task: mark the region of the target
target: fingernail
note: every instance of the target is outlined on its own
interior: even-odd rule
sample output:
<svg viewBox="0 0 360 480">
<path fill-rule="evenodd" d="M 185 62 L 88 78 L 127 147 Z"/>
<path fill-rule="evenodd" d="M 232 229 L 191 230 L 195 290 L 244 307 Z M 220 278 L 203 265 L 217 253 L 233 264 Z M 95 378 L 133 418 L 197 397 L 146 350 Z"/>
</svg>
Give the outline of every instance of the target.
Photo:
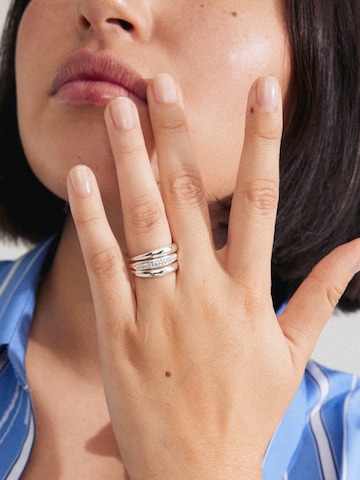
<svg viewBox="0 0 360 480">
<path fill-rule="evenodd" d="M 110 103 L 110 113 L 114 124 L 117 129 L 124 130 L 128 130 L 134 127 L 136 123 L 136 118 L 133 104 L 131 102 L 127 97 L 120 97 Z"/>
<path fill-rule="evenodd" d="M 166 74 L 160 74 L 155 77 L 152 85 L 153 89 L 154 96 L 156 101 L 160 103 L 175 103 L 177 100 L 177 93 L 176 86 L 173 79 L 170 75 Z"/>
<path fill-rule="evenodd" d="M 70 171 L 70 177 L 74 192 L 77 197 L 84 198 L 88 196 L 91 192 L 91 185 L 89 173 L 87 167 L 83 166 L 77 166 Z"/>
<path fill-rule="evenodd" d="M 257 102 L 260 108 L 265 111 L 270 112 L 274 112 L 277 108 L 279 103 L 280 95 L 280 89 L 279 84 L 276 78 L 271 76 L 266 76 L 259 79 L 257 86 Z"/>
</svg>

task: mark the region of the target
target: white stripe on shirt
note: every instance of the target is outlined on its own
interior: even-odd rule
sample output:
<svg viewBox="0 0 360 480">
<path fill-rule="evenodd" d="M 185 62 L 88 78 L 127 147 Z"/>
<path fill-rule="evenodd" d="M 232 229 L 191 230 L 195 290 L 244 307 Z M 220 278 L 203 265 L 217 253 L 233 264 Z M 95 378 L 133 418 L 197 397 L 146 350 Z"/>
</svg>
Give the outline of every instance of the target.
<svg viewBox="0 0 360 480">
<path fill-rule="evenodd" d="M 310 414 L 310 423 L 315 442 L 316 442 L 319 458 L 319 460 L 323 474 L 324 480 L 336 480 L 338 479 L 336 466 L 328 436 L 321 416 L 321 410 L 330 391 L 330 383 L 327 376 L 316 363 L 310 362 L 308 366 L 308 370 L 316 383 L 320 391 L 320 399 L 313 409 Z"/>
<path fill-rule="evenodd" d="M 0 312 L 0 317 L 3 315 L 12 299 L 13 295 L 18 291 L 19 287 L 22 283 L 29 275 L 34 265 L 42 254 L 48 247 L 50 240 L 48 240 L 37 250 L 24 270 L 17 280 L 15 284 L 10 292 L 6 292 L 7 298 Z M 5 285 L 2 285 L 0 292 L 0 295 L 4 293 L 5 290 L 12 278 L 15 274 L 18 267 L 22 264 L 21 259 L 19 259 L 11 269 L 4 282 Z"/>
<path fill-rule="evenodd" d="M 15 262 L 10 270 L 7 275 L 3 283 L 1 284 L 0 289 L 0 296 L 1 296 L 7 287 L 18 267 L 21 262 L 22 259 L 21 258 Z"/>
<path fill-rule="evenodd" d="M 358 379 L 355 374 L 352 379 L 352 382 L 350 390 L 346 397 L 344 402 L 343 421 L 343 439 L 342 462 L 342 473 L 341 480 L 347 480 L 348 475 L 347 468 L 348 461 L 347 456 L 347 447 L 348 449 L 347 440 L 347 421 L 348 409 L 350 401 L 350 398 L 355 390 L 357 383 Z"/>
<path fill-rule="evenodd" d="M 31 417 L 29 427 L 26 438 L 19 455 L 13 465 L 11 470 L 7 476 L 5 480 L 19 480 L 27 464 L 30 454 L 34 440 L 35 434 L 35 426 L 33 417 Z"/>
<path fill-rule="evenodd" d="M 14 394 L 12 398 L 9 406 L 5 411 L 3 416 L 0 420 L 0 429 L 4 426 L 8 419 L 9 419 L 10 415 L 16 406 L 18 403 L 19 405 L 18 399 L 21 391 L 21 387 L 20 384 L 17 384 Z M 0 438 L 0 446 L 3 441 L 4 438 Z"/>
</svg>

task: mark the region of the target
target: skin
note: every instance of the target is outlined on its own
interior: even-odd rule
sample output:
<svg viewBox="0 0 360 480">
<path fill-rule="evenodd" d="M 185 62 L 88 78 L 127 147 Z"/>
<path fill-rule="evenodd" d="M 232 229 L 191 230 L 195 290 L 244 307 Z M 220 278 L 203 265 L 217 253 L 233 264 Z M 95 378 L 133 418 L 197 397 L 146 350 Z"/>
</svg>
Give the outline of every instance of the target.
<svg viewBox="0 0 360 480">
<path fill-rule="evenodd" d="M 247 94 L 252 84 L 259 76 L 271 74 L 277 77 L 285 95 L 289 76 L 289 54 L 279 0 L 253 1 L 235 0 L 196 2 L 185 0 L 169 5 L 160 1 L 138 2 L 131 6 L 132 2 L 63 0 L 55 0 L 49 9 L 47 0 L 32 0 L 23 19 L 19 35 L 17 55 L 17 79 L 21 134 L 29 162 L 41 180 L 60 196 L 67 198 L 66 176 L 71 166 L 81 162 L 89 165 L 95 172 L 106 202 L 113 200 L 111 191 L 115 191 L 113 154 L 109 147 L 108 136 L 100 109 L 83 108 L 78 111 L 64 107 L 48 96 L 56 69 L 67 56 L 83 47 L 95 50 L 107 51 L 127 60 L 144 78 L 151 79 L 157 74 L 164 72 L 171 74 L 179 85 L 186 105 L 187 119 L 193 141 L 193 145 L 209 199 L 220 198 L 233 192 L 242 145 Z M 140 107 L 140 114 L 151 161 L 157 171 L 156 158 L 147 109 Z M 134 32 L 130 34 L 107 20 L 113 18 L 123 17 L 134 24 Z M 83 24 L 84 18 L 91 23 L 90 29 Z"/>
<path fill-rule="evenodd" d="M 38 437 L 26 478 L 36 478 L 55 468 L 60 473 L 77 471 L 79 478 L 104 478 L 104 473 L 133 480 L 261 478 L 261 463 L 267 444 L 300 383 L 306 363 L 323 326 L 347 284 L 360 267 L 360 244 L 356 241 L 336 250 L 316 267 L 278 319 L 273 311 L 270 293 L 271 280 L 270 263 L 278 194 L 278 159 L 282 125 L 282 96 L 286 94 L 289 77 L 289 50 L 278 0 L 165 1 L 61 0 L 31 0 L 19 29 L 16 61 L 20 132 L 30 165 L 43 183 L 59 195 L 69 200 L 71 209 L 51 271 L 40 289 L 28 348 L 27 363 L 38 422 Z M 69 107 L 48 94 L 56 68 L 67 56 L 81 48 L 104 50 L 123 57 L 148 79 L 147 104 L 138 108 L 127 98 L 113 100 L 104 111 L 96 107 Z M 71 434 L 61 428 L 61 417 L 49 406 L 54 398 L 67 398 L 69 410 L 76 412 L 83 391 L 91 391 L 82 404 L 87 426 L 80 425 L 73 439 L 86 438 L 109 421 L 112 427 L 105 436 L 106 449 L 119 451 L 108 469 L 107 460 L 89 459 L 75 441 L 78 458 L 70 464 Z M 135 279 L 128 273 L 125 251 L 131 256 L 173 242 L 178 245 L 179 271 L 158 280 Z M 227 245 L 215 251 L 207 202 L 234 192 Z M 122 30 L 113 19 L 124 19 L 135 27 L 130 31 Z M 42 383 L 41 378 L 48 378 L 51 385 Z"/>
</svg>

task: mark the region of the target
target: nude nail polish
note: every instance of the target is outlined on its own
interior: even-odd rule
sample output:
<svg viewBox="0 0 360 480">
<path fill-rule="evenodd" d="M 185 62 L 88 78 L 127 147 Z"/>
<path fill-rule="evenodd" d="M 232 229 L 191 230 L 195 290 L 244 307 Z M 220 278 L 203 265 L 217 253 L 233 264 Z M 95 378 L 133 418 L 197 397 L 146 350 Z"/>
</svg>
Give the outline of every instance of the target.
<svg viewBox="0 0 360 480">
<path fill-rule="evenodd" d="M 70 171 L 70 177 L 74 192 L 77 197 L 84 198 L 91 194 L 91 185 L 90 178 L 87 167 L 83 166 L 77 166 Z"/>
<path fill-rule="evenodd" d="M 133 105 L 129 99 L 125 97 L 119 97 L 110 104 L 110 111 L 113 122 L 116 128 L 120 130 L 128 130 L 134 127 L 136 122 L 136 119 Z"/>
<path fill-rule="evenodd" d="M 257 102 L 260 108 L 265 111 L 270 112 L 275 112 L 278 106 L 280 97 L 280 87 L 278 81 L 275 77 L 270 76 L 266 76 L 259 79 L 257 86 Z"/>
<path fill-rule="evenodd" d="M 160 74 L 155 77 L 152 85 L 153 89 L 154 96 L 156 101 L 160 103 L 175 103 L 177 100 L 177 92 L 175 83 L 173 79 L 170 75 L 166 74 Z"/>
</svg>

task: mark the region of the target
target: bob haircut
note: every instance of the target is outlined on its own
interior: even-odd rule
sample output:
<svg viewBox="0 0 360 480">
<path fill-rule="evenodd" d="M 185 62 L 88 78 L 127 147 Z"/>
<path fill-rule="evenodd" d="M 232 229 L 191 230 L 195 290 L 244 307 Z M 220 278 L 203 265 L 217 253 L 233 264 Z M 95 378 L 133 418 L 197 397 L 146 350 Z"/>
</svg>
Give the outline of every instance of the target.
<svg viewBox="0 0 360 480">
<path fill-rule="evenodd" d="M 360 0 L 283 0 L 285 17 L 292 49 L 292 71 L 288 96 L 285 105 L 285 117 L 280 166 L 280 196 L 272 262 L 274 303 L 276 307 L 293 292 L 319 260 L 338 245 L 360 236 L 360 159 L 359 136 L 360 114 Z M 3 235 L 16 239 L 20 238 L 36 242 L 61 230 L 65 216 L 65 203 L 50 192 L 36 179 L 28 166 L 20 141 L 17 123 L 15 73 L 14 62 L 17 30 L 23 13 L 30 0 L 13 0 L 10 9 L 2 40 L 0 78 L 0 220 Z M 360 278 L 355 276 L 340 301 L 340 306 L 346 310 L 354 310 L 360 307 Z"/>
</svg>

